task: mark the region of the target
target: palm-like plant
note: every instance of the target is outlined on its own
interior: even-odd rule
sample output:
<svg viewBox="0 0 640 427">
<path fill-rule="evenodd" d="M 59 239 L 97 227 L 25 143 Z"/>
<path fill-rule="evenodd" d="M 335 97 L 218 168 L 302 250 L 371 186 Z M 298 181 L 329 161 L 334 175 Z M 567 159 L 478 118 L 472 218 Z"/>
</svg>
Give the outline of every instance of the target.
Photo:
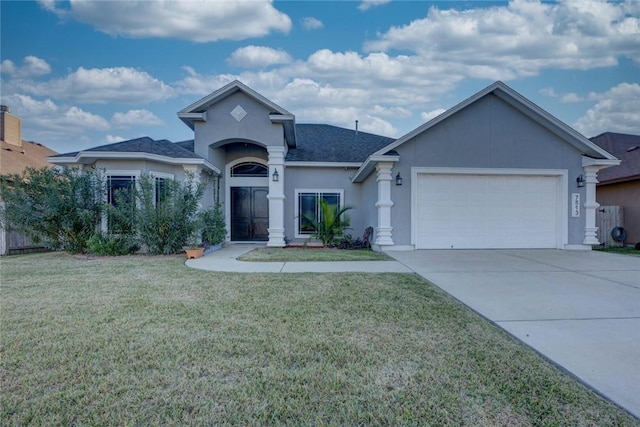
<svg viewBox="0 0 640 427">
<path fill-rule="evenodd" d="M 350 218 L 344 213 L 353 208 L 349 206 L 340 208 L 336 205 L 329 204 L 326 200 L 319 200 L 320 212 L 320 218 L 311 217 L 304 214 L 304 218 L 308 221 L 310 226 L 313 231 L 313 237 L 322 241 L 323 246 L 327 247 L 343 235 L 345 229 L 349 227 L 350 223 Z"/>
</svg>

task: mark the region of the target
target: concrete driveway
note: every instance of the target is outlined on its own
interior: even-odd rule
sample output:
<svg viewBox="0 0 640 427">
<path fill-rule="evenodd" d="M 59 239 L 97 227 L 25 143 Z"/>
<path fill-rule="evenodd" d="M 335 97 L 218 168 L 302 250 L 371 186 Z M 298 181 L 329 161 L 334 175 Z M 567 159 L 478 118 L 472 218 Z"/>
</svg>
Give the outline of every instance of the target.
<svg viewBox="0 0 640 427">
<path fill-rule="evenodd" d="M 603 395 L 640 417 L 640 257 L 626 256 L 590 251 L 530 250 L 423 250 L 388 253 L 399 261 L 515 336 L 576 376 Z"/>
</svg>

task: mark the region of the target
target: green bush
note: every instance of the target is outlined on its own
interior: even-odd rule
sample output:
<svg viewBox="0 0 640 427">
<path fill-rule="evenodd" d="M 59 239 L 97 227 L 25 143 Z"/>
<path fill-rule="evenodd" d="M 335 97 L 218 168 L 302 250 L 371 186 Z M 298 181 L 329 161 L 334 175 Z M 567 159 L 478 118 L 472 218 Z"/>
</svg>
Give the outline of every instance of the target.
<svg viewBox="0 0 640 427">
<path fill-rule="evenodd" d="M 210 245 L 216 245 L 222 243 L 226 236 L 226 231 L 224 215 L 222 211 L 221 205 L 218 203 L 212 208 L 207 209 L 201 212 L 202 241 L 207 243 Z"/>
<path fill-rule="evenodd" d="M 87 250 L 87 242 L 99 228 L 103 212 L 103 202 L 105 187 L 101 174 L 91 171 L 80 171 L 73 169 L 58 170 L 45 168 L 41 169 L 28 168 L 23 174 L 16 174 L 2 177 L 0 184 L 0 197 L 5 205 L 0 211 L 3 226 L 20 232 L 29 236 L 36 242 L 53 249 L 62 249 L 72 253 L 81 253 Z"/>
<path fill-rule="evenodd" d="M 87 241 L 87 252 L 99 256 L 114 256 L 127 255 L 136 252 L 139 248 L 134 239 L 130 234 L 113 234 L 103 233 L 96 233 Z"/>
<path fill-rule="evenodd" d="M 350 218 L 344 213 L 353 208 L 348 206 L 341 208 L 335 205 L 331 205 L 324 199 L 320 200 L 321 216 L 319 220 L 309 216 L 304 216 L 308 221 L 313 232 L 313 237 L 319 239 L 325 247 L 333 244 L 344 234 L 344 230 L 350 226 Z"/>
<path fill-rule="evenodd" d="M 190 243 L 189 240 L 199 231 L 199 220 L 198 216 L 199 202 L 204 192 L 204 184 L 194 182 L 192 177 L 188 177 L 185 182 L 167 179 L 163 181 L 162 193 L 159 197 L 156 193 L 156 187 L 153 176 L 143 175 L 139 181 L 139 185 L 136 193 L 137 205 L 135 226 L 139 242 L 146 251 L 153 254 L 170 254 L 182 252 L 182 247 Z"/>
</svg>

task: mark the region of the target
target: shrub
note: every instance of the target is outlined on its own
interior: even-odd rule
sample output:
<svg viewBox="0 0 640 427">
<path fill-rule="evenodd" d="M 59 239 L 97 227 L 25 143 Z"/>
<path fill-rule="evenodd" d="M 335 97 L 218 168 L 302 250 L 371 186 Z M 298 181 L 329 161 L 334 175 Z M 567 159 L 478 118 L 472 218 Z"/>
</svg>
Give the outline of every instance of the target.
<svg viewBox="0 0 640 427">
<path fill-rule="evenodd" d="M 221 206 L 218 202 L 214 207 L 202 211 L 201 215 L 202 237 L 202 241 L 210 245 L 216 245 L 223 242 L 226 236 L 226 232 L 225 221 Z"/>
<path fill-rule="evenodd" d="M 204 183 L 194 183 L 193 177 L 188 177 L 185 182 L 166 179 L 162 189 L 162 194 L 157 196 L 154 178 L 148 175 L 144 175 L 140 178 L 137 193 L 136 231 L 139 241 L 147 252 L 154 254 L 169 254 L 181 252 L 183 247 L 189 243 L 189 239 L 197 233 L 199 228 L 199 221 L 198 214 L 199 202 L 204 192 Z"/>
<path fill-rule="evenodd" d="M 0 213 L 4 227 L 9 227 L 29 236 L 36 242 L 53 249 L 62 249 L 72 253 L 86 252 L 88 241 L 99 227 L 103 211 L 103 199 L 105 192 L 104 180 L 99 173 L 91 171 L 79 171 L 75 169 L 58 170 L 45 168 L 41 169 L 28 168 L 22 175 L 16 174 L 3 177 L 0 183 L 0 196 L 5 204 Z"/>
<path fill-rule="evenodd" d="M 139 248 L 131 234 L 112 234 L 99 232 L 94 234 L 87 242 L 87 252 L 100 256 L 114 256 L 127 255 L 136 252 Z"/>
<path fill-rule="evenodd" d="M 345 229 L 349 227 L 350 223 L 350 218 L 343 214 L 353 208 L 348 206 L 341 208 L 337 206 L 329 204 L 326 200 L 321 199 L 320 202 L 321 215 L 319 220 L 309 216 L 304 217 L 309 221 L 314 237 L 322 241 L 324 247 L 326 247 L 332 244 L 343 235 Z"/>
</svg>

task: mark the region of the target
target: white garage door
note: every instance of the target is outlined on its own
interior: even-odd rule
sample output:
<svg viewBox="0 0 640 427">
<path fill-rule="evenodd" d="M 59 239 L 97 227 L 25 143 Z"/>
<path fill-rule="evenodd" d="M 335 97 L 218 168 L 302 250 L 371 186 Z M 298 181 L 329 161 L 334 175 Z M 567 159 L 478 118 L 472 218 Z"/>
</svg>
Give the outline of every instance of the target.
<svg viewBox="0 0 640 427">
<path fill-rule="evenodd" d="M 440 174 L 418 174 L 416 207 L 415 236 L 417 249 L 536 248 L 557 248 L 559 239 L 559 205 L 560 177 L 547 176 Z"/>
</svg>

